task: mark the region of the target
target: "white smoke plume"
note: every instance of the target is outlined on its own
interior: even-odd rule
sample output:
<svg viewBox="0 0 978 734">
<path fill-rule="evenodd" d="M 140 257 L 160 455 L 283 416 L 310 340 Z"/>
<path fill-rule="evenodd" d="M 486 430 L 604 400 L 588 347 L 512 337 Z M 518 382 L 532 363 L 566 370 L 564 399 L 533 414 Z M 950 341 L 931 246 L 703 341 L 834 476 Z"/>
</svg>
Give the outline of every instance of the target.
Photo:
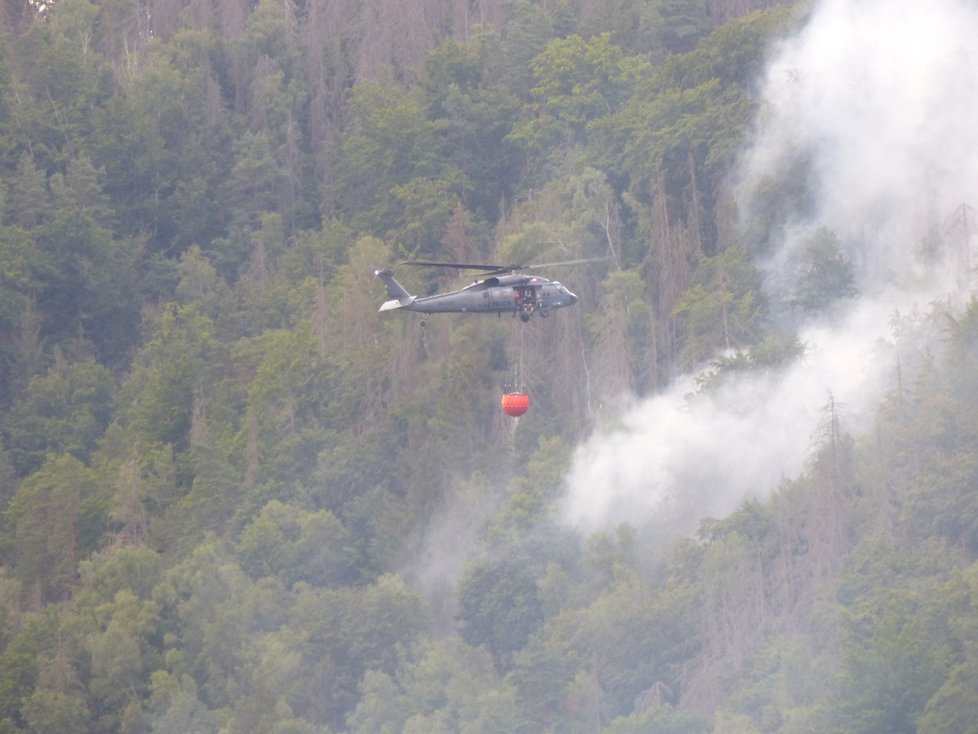
<svg viewBox="0 0 978 734">
<path fill-rule="evenodd" d="M 569 477 L 563 515 L 582 531 L 597 531 L 625 522 L 691 532 L 699 518 L 723 516 L 749 497 L 762 497 L 801 471 L 828 400 L 842 404 L 848 427 L 853 433 L 868 427 L 872 410 L 896 372 L 890 320 L 943 297 L 958 302 L 971 293 L 967 236 L 941 240 L 951 215 L 978 197 L 978 51 L 974 41 L 978 8 L 964 0 L 825 0 L 817 5 L 803 31 L 779 45 L 768 66 L 755 142 L 742 163 L 746 190 L 803 156 L 809 161 L 815 206 L 809 220 L 785 228 L 784 240 L 764 267 L 769 293 L 786 290 L 791 258 L 814 229 L 828 227 L 855 265 L 859 293 L 845 313 L 797 327 L 806 355 L 783 371 L 736 379 L 713 393 L 686 400 L 695 387 L 692 377 L 681 379 L 666 392 L 635 404 L 615 429 L 599 432 L 578 449 Z M 941 259 L 925 254 L 924 242 L 942 247 Z M 742 214 L 748 224 L 753 214 L 748 203 Z"/>
</svg>

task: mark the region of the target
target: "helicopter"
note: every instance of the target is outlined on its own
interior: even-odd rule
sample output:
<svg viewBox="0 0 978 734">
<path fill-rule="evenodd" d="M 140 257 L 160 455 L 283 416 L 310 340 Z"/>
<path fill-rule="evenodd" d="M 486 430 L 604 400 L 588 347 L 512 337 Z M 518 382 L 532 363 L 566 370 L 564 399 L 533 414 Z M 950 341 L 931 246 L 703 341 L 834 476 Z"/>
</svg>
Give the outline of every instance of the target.
<svg viewBox="0 0 978 734">
<path fill-rule="evenodd" d="M 382 280 L 391 299 L 382 304 L 378 311 L 403 310 L 427 313 L 459 312 L 466 313 L 515 313 L 526 323 L 535 312 L 545 319 L 554 309 L 574 305 L 579 298 L 558 281 L 539 276 L 521 273 L 516 271 L 559 265 L 567 265 L 593 261 L 589 259 L 541 265 L 500 265 L 421 261 L 404 261 L 403 265 L 449 268 L 486 271 L 488 276 L 458 290 L 422 297 L 411 295 L 394 277 L 390 267 L 374 271 L 375 276 Z"/>
</svg>

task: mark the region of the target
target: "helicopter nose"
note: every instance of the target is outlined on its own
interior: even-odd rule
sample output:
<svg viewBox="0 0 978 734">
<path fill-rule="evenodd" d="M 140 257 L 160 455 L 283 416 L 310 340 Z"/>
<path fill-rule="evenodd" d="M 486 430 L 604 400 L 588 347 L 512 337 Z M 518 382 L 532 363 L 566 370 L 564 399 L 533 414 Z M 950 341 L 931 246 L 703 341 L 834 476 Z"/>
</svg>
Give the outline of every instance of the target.
<svg viewBox="0 0 978 734">
<path fill-rule="evenodd" d="M 570 305 L 573 305 L 577 303 L 578 299 L 578 297 L 574 294 L 568 290 L 567 293 L 566 291 L 568 298 L 569 296 Z"/>
</svg>

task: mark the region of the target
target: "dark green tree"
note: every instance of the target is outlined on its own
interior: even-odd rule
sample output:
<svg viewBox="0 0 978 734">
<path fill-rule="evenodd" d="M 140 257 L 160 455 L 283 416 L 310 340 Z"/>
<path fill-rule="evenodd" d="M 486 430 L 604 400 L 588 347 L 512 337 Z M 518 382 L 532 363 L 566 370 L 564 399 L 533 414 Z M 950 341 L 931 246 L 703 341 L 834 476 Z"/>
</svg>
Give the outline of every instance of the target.
<svg viewBox="0 0 978 734">
<path fill-rule="evenodd" d="M 38 469 L 49 453 L 68 453 L 85 462 L 89 460 L 102 433 L 106 428 L 114 410 L 115 382 L 110 372 L 92 359 L 76 363 L 57 362 L 46 374 L 34 377 L 29 383 L 24 393 L 14 404 L 0 424 L 6 436 L 12 462 L 20 475 L 24 476 Z"/>
<path fill-rule="evenodd" d="M 90 732 L 91 714 L 81 696 L 62 693 L 39 687 L 24 703 L 23 713 L 28 733 L 33 734 L 57 734 L 67 731 L 83 733 Z"/>
<path fill-rule="evenodd" d="M 917 719 L 924 711 L 928 701 L 940 688 L 950 668 L 953 654 L 948 628 L 948 598 L 936 588 L 918 590 L 904 587 L 886 589 L 879 586 L 846 613 L 843 619 L 842 657 L 844 671 L 837 693 L 835 730 L 850 732 L 917 732 Z"/>
<path fill-rule="evenodd" d="M 130 377 L 124 384 L 120 395 L 122 412 L 134 442 L 159 442 L 172 444 L 178 450 L 188 448 L 195 401 L 206 396 L 211 383 L 209 378 L 220 361 L 221 348 L 213 333 L 213 324 L 192 305 L 183 307 L 172 305 L 163 310 L 153 336 L 141 351 Z"/>
<path fill-rule="evenodd" d="M 638 56 L 627 56 L 611 42 L 609 34 L 602 34 L 586 40 L 576 35 L 563 39 L 553 39 L 531 63 L 534 83 L 531 93 L 538 112 L 515 127 L 507 139 L 523 147 L 534 165 L 559 170 L 573 148 L 587 142 L 589 127 L 597 121 L 617 113 L 634 92 L 639 81 L 649 75 L 649 65 Z"/>
<path fill-rule="evenodd" d="M 403 207 L 395 194 L 397 188 L 411 185 L 414 180 L 451 178 L 453 174 L 436 155 L 436 129 L 413 90 L 406 90 L 390 80 L 359 83 L 354 89 L 350 104 L 351 121 L 346 133 L 328 151 L 328 164 L 331 175 L 326 188 L 325 215 L 348 217 L 357 228 L 381 236 L 403 225 Z M 455 200 L 444 203 L 446 213 L 451 211 Z M 409 250 L 404 254 L 418 254 Z"/>
<path fill-rule="evenodd" d="M 504 671 L 512 667 L 514 655 L 526 645 L 531 636 L 543 623 L 542 605 L 535 577 L 526 567 L 515 559 L 477 561 L 469 567 L 458 582 L 457 595 L 462 638 L 469 644 L 485 646 L 493 656 L 497 669 Z"/>
<path fill-rule="evenodd" d="M 744 249 L 734 246 L 711 258 L 701 261 L 693 276 L 693 285 L 681 296 L 672 313 L 684 326 L 683 353 L 687 365 L 694 366 L 722 350 L 746 349 L 759 337 L 762 308 L 757 295 L 761 289 L 760 275 L 749 262 Z"/>
<path fill-rule="evenodd" d="M 348 532 L 330 512 L 323 510 L 310 513 L 274 500 L 266 505 L 258 516 L 242 532 L 236 549 L 243 569 L 253 577 L 274 576 L 284 580 L 289 587 L 301 581 L 316 586 L 339 585 L 351 579 L 352 566 L 354 559 L 350 552 L 351 540 Z"/>
<path fill-rule="evenodd" d="M 392 676 L 398 664 L 398 650 L 409 647 L 416 643 L 428 623 L 427 613 L 420 599 L 397 576 L 385 575 L 372 584 L 348 589 L 319 589 L 308 587 L 300 589 L 283 635 L 288 647 L 300 651 L 300 659 L 288 695 L 292 711 L 299 717 L 339 729 L 356 705 L 365 671 L 376 670 Z"/>
<path fill-rule="evenodd" d="M 236 131 L 234 115 L 225 106 L 220 79 L 223 73 L 223 59 L 215 40 L 210 32 L 184 30 L 166 44 L 149 44 L 136 74 L 99 109 L 98 135 L 92 160 L 105 170 L 105 190 L 112 198 L 121 233 L 127 237 L 148 236 L 148 251 L 174 257 L 194 243 L 204 247 L 225 232 L 234 209 L 220 205 L 225 194 L 224 184 L 237 157 L 231 153 Z"/>
<path fill-rule="evenodd" d="M 39 169 L 48 174 L 63 170 L 67 161 L 88 149 L 93 131 L 94 110 L 105 91 L 99 68 L 101 57 L 85 46 L 91 36 L 98 9 L 93 3 L 83 0 L 51 6 L 44 22 L 31 22 L 24 32 L 11 41 L 7 56 L 14 95 L 8 95 L 10 148 L 17 155 L 24 151 L 28 152 Z"/>
<path fill-rule="evenodd" d="M 795 287 L 789 298 L 789 303 L 805 312 L 817 312 L 822 311 L 841 299 L 851 298 L 858 293 L 855 286 L 853 266 L 851 260 L 842 250 L 834 233 L 822 227 L 803 242 L 802 248 L 792 261 Z"/>
<path fill-rule="evenodd" d="M 645 5 L 640 14 L 638 34 L 652 51 L 651 56 L 654 61 L 660 61 L 672 54 L 681 54 L 693 51 L 699 41 L 711 31 L 710 0 L 657 0 Z"/>
<path fill-rule="evenodd" d="M 517 0 L 513 5 L 507 22 L 502 31 L 502 58 L 505 62 L 500 74 L 508 89 L 524 102 L 529 102 L 531 97 L 530 91 L 534 85 L 531 62 L 557 34 L 553 17 L 549 16 L 544 8 L 527 0 Z"/>
<path fill-rule="evenodd" d="M 48 189 L 45 171 L 37 166 L 34 157 L 27 151 L 21 153 L 17 161 L 16 170 L 4 189 L 2 225 L 19 227 L 27 231 L 32 230 L 50 219 L 51 199 Z"/>
<path fill-rule="evenodd" d="M 114 237 L 111 229 L 112 213 L 102 192 L 101 171 L 95 169 L 87 157 L 83 156 L 69 161 L 66 174 L 52 174 L 49 182 L 53 207 L 50 221 L 35 230 L 37 248 L 49 265 L 39 275 L 40 286 L 36 292 L 37 310 L 42 319 L 41 332 L 44 337 L 70 344 L 77 339 L 79 343 L 72 349 L 83 352 L 90 342 L 102 362 L 110 363 L 136 341 L 139 311 L 137 261 L 141 246 L 134 240 L 121 240 Z"/>
<path fill-rule="evenodd" d="M 0 659 L 0 724 L 6 731 L 15 732 L 22 730 L 25 724 L 24 707 L 35 689 L 40 671 L 42 657 L 49 652 L 58 636 L 58 617 L 52 607 L 41 612 L 26 615 L 17 629 L 4 643 Z"/>
<path fill-rule="evenodd" d="M 7 523 L 13 533 L 16 571 L 24 586 L 25 593 L 34 605 L 66 599 L 77 574 L 77 564 L 100 545 L 105 531 L 107 508 L 104 498 L 100 496 L 95 474 L 72 455 L 52 455 L 38 471 L 22 482 L 7 509 Z"/>
</svg>

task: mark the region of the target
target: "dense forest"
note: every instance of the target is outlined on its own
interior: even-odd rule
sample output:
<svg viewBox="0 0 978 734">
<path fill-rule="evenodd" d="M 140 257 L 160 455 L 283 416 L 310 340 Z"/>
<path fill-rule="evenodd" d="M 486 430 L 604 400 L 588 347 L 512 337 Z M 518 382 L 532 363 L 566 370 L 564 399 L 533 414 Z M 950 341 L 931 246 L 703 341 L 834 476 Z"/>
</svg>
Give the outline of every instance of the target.
<svg viewBox="0 0 978 734">
<path fill-rule="evenodd" d="M 978 82 L 973 54 L 952 42 L 959 4 L 949 0 L 901 37 L 898 89 L 908 89 L 909 144 L 875 110 L 878 63 L 834 81 L 820 55 L 767 72 L 779 52 L 796 61 L 835 11 L 855 30 L 865 20 L 843 0 L 798 3 L 755 0 L 5 0 L 0 22 L 0 734 L 355 734 L 926 733 L 978 732 L 978 301 L 972 300 L 971 108 Z M 590 261 L 546 272 L 580 296 L 577 306 L 525 323 L 505 315 L 377 313 L 386 293 L 373 271 L 412 258 L 469 262 Z M 871 347 L 881 366 L 874 389 L 794 388 L 794 371 L 842 350 L 849 317 L 882 292 L 924 294 L 885 303 Z M 677 391 L 679 410 L 711 447 L 746 446 L 731 460 L 696 452 L 699 472 L 624 468 L 680 435 L 642 439 L 635 418 Z M 800 425 L 802 466 L 724 490 L 760 446 L 784 434 Z M 783 385 L 816 415 L 814 426 L 774 405 L 752 427 L 700 417 L 738 397 L 744 414 L 767 403 L 750 385 Z M 957 69 L 937 86 L 922 74 L 914 40 L 932 33 Z M 499 397 L 518 363 L 534 404 L 519 420 L 499 411 Z M 399 267 L 397 276 L 413 293 L 432 294 L 461 283 L 450 273 Z M 625 485 L 660 501 L 609 522 L 594 515 L 603 492 L 622 509 Z M 848 107 L 805 143 L 828 92 L 842 88 Z M 853 42 L 871 62 L 887 24 Z M 855 68 L 840 35 L 829 53 Z M 936 272 L 947 289 L 921 287 Z M 865 137 L 847 136 L 867 116 Z"/>
</svg>

